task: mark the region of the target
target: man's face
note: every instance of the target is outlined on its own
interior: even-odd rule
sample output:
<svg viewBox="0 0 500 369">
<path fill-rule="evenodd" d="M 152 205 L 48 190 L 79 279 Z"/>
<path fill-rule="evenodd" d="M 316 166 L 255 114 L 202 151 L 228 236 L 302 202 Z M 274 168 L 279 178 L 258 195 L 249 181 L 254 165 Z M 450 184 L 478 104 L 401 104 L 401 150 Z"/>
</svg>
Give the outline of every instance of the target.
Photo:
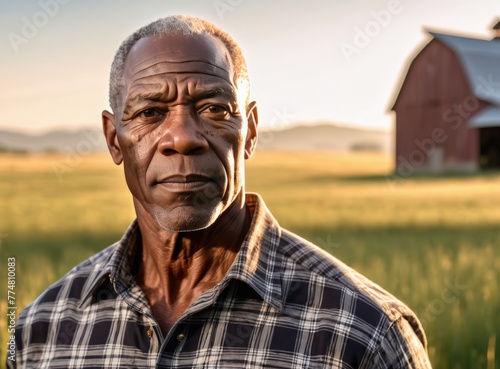
<svg viewBox="0 0 500 369">
<path fill-rule="evenodd" d="M 230 206 L 240 193 L 244 184 L 244 159 L 252 155 L 255 144 L 256 130 L 252 103 L 248 119 L 244 104 L 246 91 L 238 91 L 232 64 L 226 48 L 220 41 L 210 36 L 198 36 L 189 38 L 181 35 L 143 38 L 136 43 L 127 57 L 124 70 L 124 86 L 121 92 L 119 108 L 114 117 L 108 113 L 103 114 L 105 132 L 113 158 L 118 163 L 123 160 L 126 180 L 136 204 L 146 210 L 162 228 L 172 231 L 192 231 L 208 227 Z"/>
</svg>

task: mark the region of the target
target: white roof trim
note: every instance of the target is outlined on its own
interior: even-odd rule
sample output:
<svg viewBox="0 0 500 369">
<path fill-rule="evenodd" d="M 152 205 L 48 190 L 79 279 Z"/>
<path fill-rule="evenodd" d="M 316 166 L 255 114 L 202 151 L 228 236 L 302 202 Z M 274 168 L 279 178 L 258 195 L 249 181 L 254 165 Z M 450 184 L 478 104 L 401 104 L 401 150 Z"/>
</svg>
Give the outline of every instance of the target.
<svg viewBox="0 0 500 369">
<path fill-rule="evenodd" d="M 500 106 L 491 106 L 485 108 L 468 120 L 468 127 L 473 128 L 500 127 Z"/>
</svg>

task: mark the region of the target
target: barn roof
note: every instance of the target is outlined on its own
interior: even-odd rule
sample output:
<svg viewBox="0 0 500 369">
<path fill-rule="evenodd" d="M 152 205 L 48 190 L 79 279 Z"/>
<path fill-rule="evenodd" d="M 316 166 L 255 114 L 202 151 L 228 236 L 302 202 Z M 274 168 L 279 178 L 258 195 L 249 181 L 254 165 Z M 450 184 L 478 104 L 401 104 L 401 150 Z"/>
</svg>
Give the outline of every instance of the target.
<svg viewBox="0 0 500 369">
<path fill-rule="evenodd" d="M 496 106 L 490 106 L 485 108 L 478 113 L 472 116 L 468 121 L 468 126 L 472 128 L 495 127 L 500 127 L 500 107 Z"/>
<path fill-rule="evenodd" d="M 432 36 L 446 45 L 454 51 L 463 65 L 464 71 L 469 81 L 471 89 L 477 98 L 488 102 L 494 105 L 500 105 L 500 39 L 495 38 L 491 40 L 477 39 L 438 33 L 429 31 Z"/>
</svg>

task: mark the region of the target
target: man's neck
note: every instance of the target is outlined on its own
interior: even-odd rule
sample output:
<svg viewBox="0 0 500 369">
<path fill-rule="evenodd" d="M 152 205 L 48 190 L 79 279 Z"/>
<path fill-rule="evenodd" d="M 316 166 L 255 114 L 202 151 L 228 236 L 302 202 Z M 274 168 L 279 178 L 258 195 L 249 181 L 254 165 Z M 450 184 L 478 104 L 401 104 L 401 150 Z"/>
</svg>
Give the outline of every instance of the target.
<svg viewBox="0 0 500 369">
<path fill-rule="evenodd" d="M 142 236 L 142 253 L 137 278 L 139 284 L 143 290 L 151 306 L 154 315 L 165 335 L 182 314 L 200 295 L 220 282 L 227 273 L 233 263 L 251 223 L 251 215 L 244 205 L 244 201 L 236 201 L 219 217 L 215 223 L 206 229 L 192 232 L 170 232 L 160 228 L 153 220 L 138 215 L 138 221 Z"/>
</svg>

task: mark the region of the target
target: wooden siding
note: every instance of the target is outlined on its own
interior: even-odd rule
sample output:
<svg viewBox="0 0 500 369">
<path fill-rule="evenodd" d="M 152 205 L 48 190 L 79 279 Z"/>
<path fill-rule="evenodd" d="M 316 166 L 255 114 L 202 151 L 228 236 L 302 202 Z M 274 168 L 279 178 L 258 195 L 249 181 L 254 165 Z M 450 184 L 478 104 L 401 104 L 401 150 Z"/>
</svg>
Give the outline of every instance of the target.
<svg viewBox="0 0 500 369">
<path fill-rule="evenodd" d="M 478 169 L 479 147 L 479 133 L 477 129 L 468 128 L 466 120 L 488 104 L 478 100 L 472 92 L 459 60 L 454 52 L 440 41 L 433 39 L 415 58 L 411 64 L 394 106 L 396 114 L 396 167 L 405 166 L 413 171 L 468 170 Z"/>
</svg>

